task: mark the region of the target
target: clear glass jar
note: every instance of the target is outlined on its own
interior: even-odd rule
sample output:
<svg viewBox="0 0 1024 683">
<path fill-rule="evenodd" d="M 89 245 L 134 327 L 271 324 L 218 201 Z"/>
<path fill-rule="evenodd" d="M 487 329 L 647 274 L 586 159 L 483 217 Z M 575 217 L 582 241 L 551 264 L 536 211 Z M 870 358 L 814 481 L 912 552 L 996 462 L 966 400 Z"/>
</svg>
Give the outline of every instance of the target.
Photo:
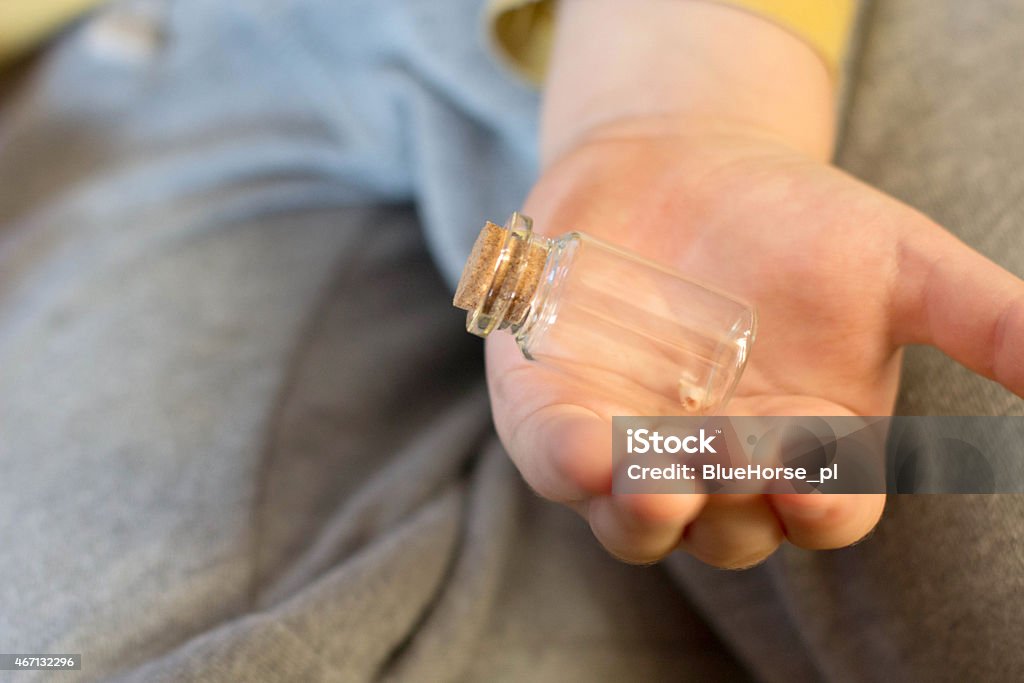
<svg viewBox="0 0 1024 683">
<path fill-rule="evenodd" d="M 484 338 L 497 328 L 511 331 L 526 358 L 567 373 L 595 389 L 606 392 L 639 415 L 708 414 L 719 413 L 731 395 L 745 366 L 757 323 L 754 309 L 743 301 L 693 281 L 672 270 L 578 231 L 549 239 L 532 232 L 532 220 L 516 212 L 502 228 L 488 222 L 474 246 L 455 297 L 455 305 L 468 311 L 467 330 Z"/>
</svg>

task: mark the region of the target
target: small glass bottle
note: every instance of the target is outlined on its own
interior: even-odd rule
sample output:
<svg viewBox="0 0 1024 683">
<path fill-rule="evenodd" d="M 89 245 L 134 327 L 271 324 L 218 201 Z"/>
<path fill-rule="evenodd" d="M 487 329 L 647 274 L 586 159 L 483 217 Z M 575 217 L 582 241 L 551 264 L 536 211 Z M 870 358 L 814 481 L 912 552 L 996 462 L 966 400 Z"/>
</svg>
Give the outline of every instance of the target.
<svg viewBox="0 0 1024 683">
<path fill-rule="evenodd" d="M 739 299 L 697 283 L 672 270 L 578 231 L 550 239 L 533 233 L 530 218 L 514 213 L 503 228 L 488 222 L 475 243 L 454 298 L 454 305 L 467 311 L 467 331 L 484 338 L 496 329 L 510 329 L 526 358 L 567 373 L 590 386 L 614 397 L 637 415 L 714 414 L 728 401 L 744 368 L 754 336 L 756 317 L 752 307 Z"/>
</svg>

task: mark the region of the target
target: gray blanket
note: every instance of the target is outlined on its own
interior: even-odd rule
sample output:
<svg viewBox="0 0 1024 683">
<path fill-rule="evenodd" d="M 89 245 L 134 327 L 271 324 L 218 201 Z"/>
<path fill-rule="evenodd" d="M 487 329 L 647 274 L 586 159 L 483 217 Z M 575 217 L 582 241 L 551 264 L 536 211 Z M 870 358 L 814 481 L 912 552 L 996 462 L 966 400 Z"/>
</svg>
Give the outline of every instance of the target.
<svg viewBox="0 0 1024 683">
<path fill-rule="evenodd" d="M 475 0 L 224 2 L 153 0 L 113 5 L 65 33 L 9 93 L 0 116 L 0 652 L 82 653 L 80 672 L 0 672 L 0 680 L 248 681 L 497 680 L 996 680 L 1024 670 L 1024 529 L 1020 497 L 918 497 L 892 500 L 875 536 L 848 550 L 814 553 L 785 548 L 763 567 L 740 573 L 712 570 L 682 556 L 654 568 L 626 567 L 605 556 L 576 517 L 530 495 L 500 449 L 489 422 L 480 350 L 447 297 L 479 222 L 519 206 L 535 170 L 536 95 L 500 71 L 483 48 Z M 1020 55 L 1024 8 L 1014 0 L 878 2 L 867 15 L 838 163 L 924 210 L 1018 275 L 1024 270 Z M 906 412 L 1024 414 L 1021 401 L 931 351 L 909 353 L 900 408 Z"/>
</svg>

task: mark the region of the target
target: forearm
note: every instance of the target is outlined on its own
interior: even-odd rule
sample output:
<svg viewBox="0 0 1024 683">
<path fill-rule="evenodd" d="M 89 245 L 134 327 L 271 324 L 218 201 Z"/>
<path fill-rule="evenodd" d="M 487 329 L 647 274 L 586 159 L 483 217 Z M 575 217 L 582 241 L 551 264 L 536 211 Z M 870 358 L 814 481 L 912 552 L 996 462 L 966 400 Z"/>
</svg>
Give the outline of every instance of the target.
<svg viewBox="0 0 1024 683">
<path fill-rule="evenodd" d="M 822 161 L 830 157 L 834 136 L 833 83 L 825 64 L 807 43 L 770 21 L 731 6 L 705 0 L 562 0 L 554 49 L 545 89 L 541 142 L 543 163 L 548 164 L 578 141 L 608 126 L 622 131 L 661 135 L 683 133 L 694 128 L 743 132 L 766 136 Z"/>
</svg>

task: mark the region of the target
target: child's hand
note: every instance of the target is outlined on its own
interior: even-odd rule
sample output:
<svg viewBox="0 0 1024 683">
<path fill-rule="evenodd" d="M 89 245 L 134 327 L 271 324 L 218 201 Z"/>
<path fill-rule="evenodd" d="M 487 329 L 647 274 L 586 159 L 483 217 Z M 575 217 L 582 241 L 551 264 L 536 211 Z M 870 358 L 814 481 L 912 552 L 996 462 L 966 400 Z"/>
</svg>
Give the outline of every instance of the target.
<svg viewBox="0 0 1024 683">
<path fill-rule="evenodd" d="M 728 409 L 729 414 L 883 415 L 891 412 L 897 389 L 901 343 L 931 343 L 976 371 L 1024 395 L 1024 285 L 918 213 L 829 166 L 793 152 L 775 142 L 736 132 L 705 132 L 690 128 L 688 134 L 660 135 L 652 131 L 666 122 L 625 123 L 598 130 L 547 170 L 525 208 L 538 225 L 557 232 L 577 228 L 619 244 L 757 303 L 761 325 L 748 368 Z M 558 376 L 525 361 L 509 335 L 493 335 L 488 341 L 489 378 L 498 432 L 527 481 L 544 496 L 571 504 L 589 519 L 595 534 L 613 554 L 634 561 L 654 561 L 679 544 L 710 563 L 733 567 L 753 563 L 769 555 L 784 537 L 805 548 L 833 548 L 853 543 L 874 527 L 883 506 L 883 496 L 693 496 L 681 495 L 609 496 L 611 423 L 601 401 L 560 383 Z"/>
<path fill-rule="evenodd" d="M 815 140 L 829 140 L 813 130 L 798 130 L 800 141 L 785 135 L 786 120 L 751 126 L 740 116 L 711 117 L 699 107 L 646 115 L 629 112 L 567 131 L 550 122 L 573 108 L 552 91 L 548 111 L 547 149 L 556 151 L 524 208 L 539 230 L 555 234 L 576 228 L 626 247 L 749 300 L 758 306 L 759 332 L 747 370 L 727 410 L 728 414 L 882 415 L 891 413 L 897 391 L 901 344 L 931 343 L 968 367 L 1024 396 L 1024 283 L 965 246 L 921 214 L 829 166 Z M 883 495 L 714 496 L 661 494 L 611 496 L 611 417 L 599 398 L 581 394 L 554 375 L 525 361 L 509 335 L 493 335 L 487 342 L 489 382 L 498 432 L 526 480 L 543 496 L 569 504 L 587 518 L 596 536 L 613 554 L 636 563 L 656 560 L 680 546 L 709 563 L 725 567 L 745 566 L 765 559 L 785 538 L 804 548 L 836 548 L 856 542 L 877 523 L 884 503 Z M 699 12 L 733 11 L 708 6 Z"/>
</svg>

